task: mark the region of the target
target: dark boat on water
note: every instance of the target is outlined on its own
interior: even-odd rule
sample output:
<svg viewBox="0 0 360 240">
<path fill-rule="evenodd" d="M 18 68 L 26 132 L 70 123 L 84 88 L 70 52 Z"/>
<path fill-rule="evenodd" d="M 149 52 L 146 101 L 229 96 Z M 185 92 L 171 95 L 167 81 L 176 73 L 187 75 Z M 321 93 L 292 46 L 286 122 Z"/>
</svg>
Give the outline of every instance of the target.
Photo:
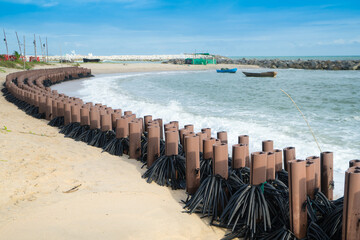
<svg viewBox="0 0 360 240">
<path fill-rule="evenodd" d="M 83 61 L 84 63 L 89 62 L 100 62 L 100 59 L 93 59 L 83 58 Z"/>
<path fill-rule="evenodd" d="M 276 77 L 277 73 L 278 72 L 269 71 L 271 72 L 252 73 L 248 72 L 243 72 L 243 74 L 244 74 L 248 77 Z"/>
<path fill-rule="evenodd" d="M 237 69 L 237 68 L 230 69 L 226 68 L 222 68 L 219 70 L 217 70 L 217 73 L 236 73 Z"/>
</svg>

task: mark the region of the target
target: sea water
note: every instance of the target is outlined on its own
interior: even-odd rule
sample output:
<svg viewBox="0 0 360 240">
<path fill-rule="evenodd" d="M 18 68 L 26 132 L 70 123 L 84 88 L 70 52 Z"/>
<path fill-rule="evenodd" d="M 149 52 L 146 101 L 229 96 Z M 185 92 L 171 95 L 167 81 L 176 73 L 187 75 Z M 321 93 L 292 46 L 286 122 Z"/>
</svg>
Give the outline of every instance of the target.
<svg viewBox="0 0 360 240">
<path fill-rule="evenodd" d="M 247 78 L 239 71 L 235 74 L 218 73 L 214 70 L 135 73 L 124 73 L 109 75 L 99 75 L 93 78 L 71 82 L 65 82 L 52 88 L 71 96 L 77 96 L 88 102 L 101 103 L 114 108 L 133 111 L 139 117 L 146 115 L 151 115 L 155 118 L 162 118 L 164 123 L 174 120 L 178 120 L 181 126 L 188 124 L 194 124 L 196 133 L 206 127 L 211 127 L 214 138 L 217 131 L 228 131 L 229 153 L 231 155 L 231 145 L 237 143 L 237 136 L 245 134 L 250 135 L 250 152 L 261 151 L 261 141 L 270 139 L 274 141 L 274 147 L 281 149 L 291 146 L 296 147 L 296 159 L 304 159 L 309 156 L 320 156 L 320 151 L 330 151 L 334 152 L 335 195 L 339 196 L 343 195 L 344 181 L 344 172 L 348 167 L 348 161 L 360 157 L 360 71 L 335 71 L 280 69 L 276 78 Z M 297 104 L 310 124 L 319 145 L 319 149 L 315 140 L 302 116 L 289 98 L 280 89 L 287 92 Z M 267 71 L 266 69 L 248 70 L 251 71 Z"/>
</svg>

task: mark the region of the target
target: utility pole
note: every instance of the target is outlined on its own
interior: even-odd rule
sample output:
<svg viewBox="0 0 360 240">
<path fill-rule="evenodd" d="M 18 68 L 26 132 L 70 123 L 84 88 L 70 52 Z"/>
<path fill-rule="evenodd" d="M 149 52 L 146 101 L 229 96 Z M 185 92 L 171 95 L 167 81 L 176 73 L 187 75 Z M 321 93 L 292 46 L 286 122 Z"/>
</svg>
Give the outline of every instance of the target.
<svg viewBox="0 0 360 240">
<path fill-rule="evenodd" d="M 34 39 L 33 44 L 34 44 L 35 58 L 37 62 L 37 58 L 36 45 L 36 38 L 34 33 Z"/>
<path fill-rule="evenodd" d="M 26 55 L 25 50 L 25 34 L 24 37 L 24 60 L 23 58 L 24 64 L 24 71 L 25 69 Z"/>
<path fill-rule="evenodd" d="M 62 52 L 61 43 L 60 46 L 60 63 L 62 66 Z"/>
<path fill-rule="evenodd" d="M 48 62 L 48 47 L 47 36 L 46 39 L 46 62 Z"/>
<path fill-rule="evenodd" d="M 19 40 L 17 32 L 15 32 L 16 34 L 17 39 L 20 53 L 21 56 L 22 54 L 21 45 Z"/>
<path fill-rule="evenodd" d="M 39 36 L 40 45 L 41 49 L 41 57 L 42 55 L 41 59 L 43 60 L 43 46 L 41 41 L 41 37 Z"/>
<path fill-rule="evenodd" d="M 8 47 L 6 37 L 5 30 L 3 29 L 4 36 L 5 46 L 6 44 L 7 56 L 9 54 L 8 51 Z"/>
</svg>

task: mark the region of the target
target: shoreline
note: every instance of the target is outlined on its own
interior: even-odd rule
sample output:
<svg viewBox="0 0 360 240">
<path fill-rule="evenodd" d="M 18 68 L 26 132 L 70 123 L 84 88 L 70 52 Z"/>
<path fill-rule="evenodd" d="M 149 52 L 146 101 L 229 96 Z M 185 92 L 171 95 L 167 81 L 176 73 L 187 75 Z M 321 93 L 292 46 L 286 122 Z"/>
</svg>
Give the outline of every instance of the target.
<svg viewBox="0 0 360 240">
<path fill-rule="evenodd" d="M 69 139 L 58 133 L 58 129 L 47 125 L 48 121 L 36 119 L 27 115 L 1 96 L 0 101 L 2 108 L 0 109 L 1 123 L 0 143 L 2 150 L 0 154 L 0 174 L 4 187 L 0 189 L 1 198 L 0 203 L 0 235 L 5 239 L 112 239 L 120 238 L 127 239 L 149 238 L 154 239 L 219 239 L 224 236 L 225 230 L 208 225 L 208 219 L 202 219 L 195 214 L 190 215 L 182 212 L 183 206 L 180 201 L 187 198 L 184 191 L 174 191 L 168 188 L 159 186 L 155 183 L 150 184 L 140 177 L 146 170 L 141 168 L 142 164 L 124 156 L 119 158 L 87 144 Z M 5 76 L 9 73 L 18 71 L 7 69 L 7 73 L 0 73 L 0 84 L 4 82 Z M 71 193 L 63 193 L 79 184 L 81 184 L 78 191 Z M 94 73 L 111 71 L 107 67 L 98 69 Z M 121 65 L 113 72 L 125 71 Z"/>
</svg>

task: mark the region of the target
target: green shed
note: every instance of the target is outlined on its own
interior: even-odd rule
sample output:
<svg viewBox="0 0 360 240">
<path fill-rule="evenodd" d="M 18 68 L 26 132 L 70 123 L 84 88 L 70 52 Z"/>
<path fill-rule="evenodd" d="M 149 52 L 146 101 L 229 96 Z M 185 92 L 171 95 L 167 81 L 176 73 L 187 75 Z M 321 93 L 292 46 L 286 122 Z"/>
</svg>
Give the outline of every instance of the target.
<svg viewBox="0 0 360 240">
<path fill-rule="evenodd" d="M 216 64 L 216 60 L 214 56 L 215 55 L 211 55 L 208 53 L 194 53 L 195 57 L 193 58 L 186 58 L 185 60 L 185 64 L 202 65 L 212 64 Z"/>
</svg>

